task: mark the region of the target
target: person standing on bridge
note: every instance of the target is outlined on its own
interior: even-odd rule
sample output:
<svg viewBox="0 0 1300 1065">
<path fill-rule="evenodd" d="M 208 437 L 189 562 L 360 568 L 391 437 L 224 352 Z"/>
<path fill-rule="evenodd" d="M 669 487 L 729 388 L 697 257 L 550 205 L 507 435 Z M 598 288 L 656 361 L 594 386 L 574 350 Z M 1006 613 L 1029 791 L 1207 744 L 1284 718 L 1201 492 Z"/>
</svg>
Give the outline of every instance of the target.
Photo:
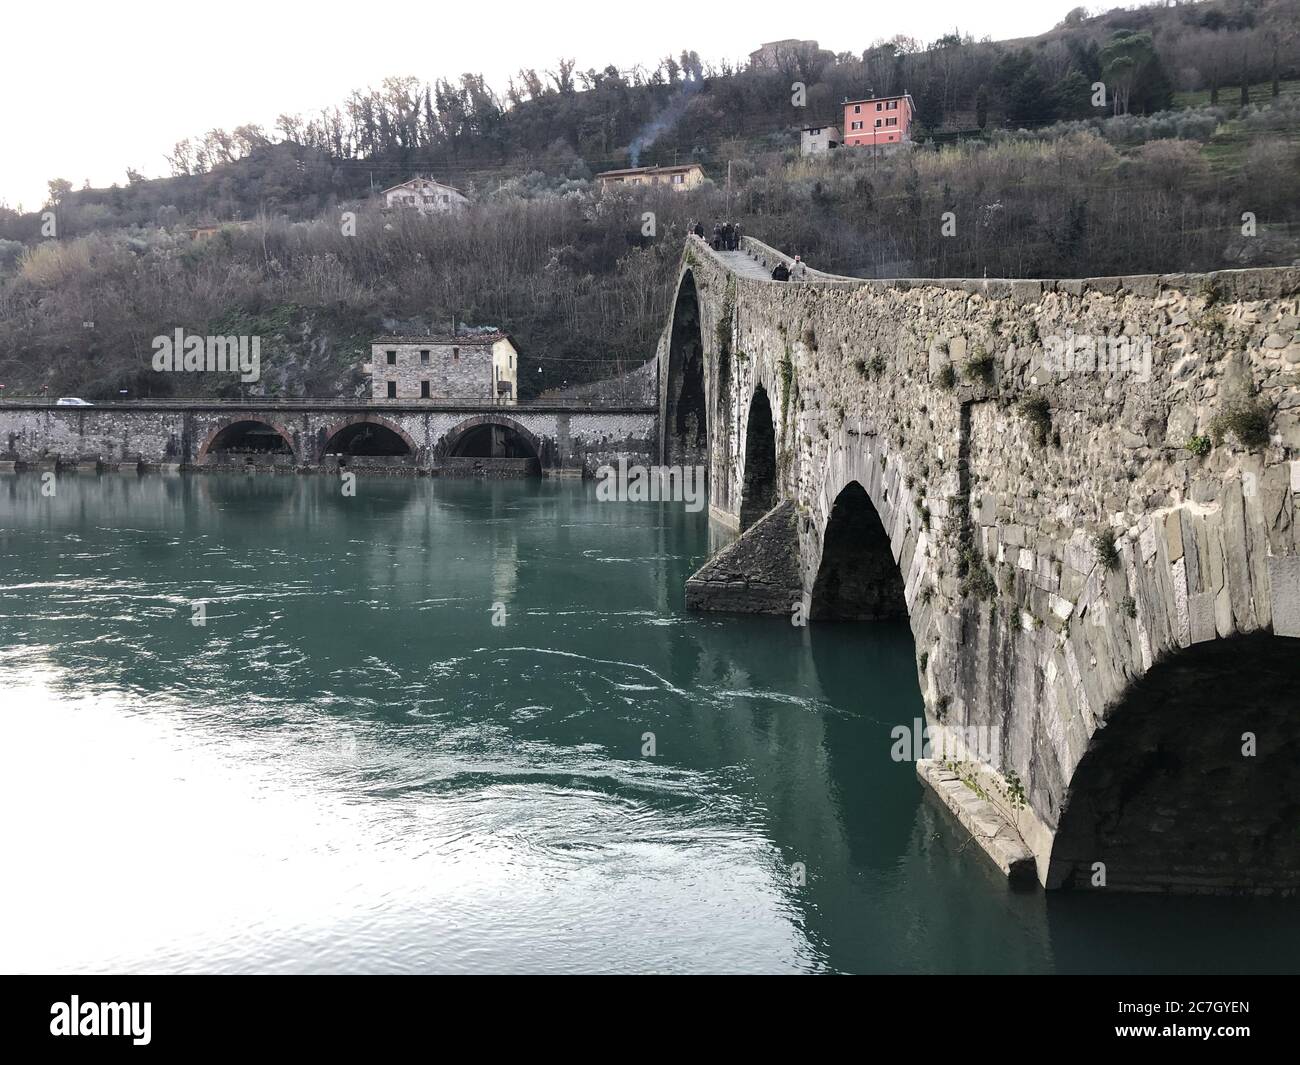
<svg viewBox="0 0 1300 1065">
<path fill-rule="evenodd" d="M 722 233 L 720 223 L 714 223 L 713 230 L 712 247 L 716 250 L 722 250 Z"/>
<path fill-rule="evenodd" d="M 790 278 L 790 272 L 783 261 L 779 261 L 772 272 L 772 279 L 776 281 L 788 281 Z"/>
<path fill-rule="evenodd" d="M 696 221 L 693 231 L 696 236 L 700 238 L 704 238 L 705 234 L 704 228 L 701 222 Z"/>
<path fill-rule="evenodd" d="M 806 265 L 802 260 L 800 256 L 796 255 L 789 271 L 790 280 L 797 281 L 806 281 L 807 271 Z"/>
</svg>

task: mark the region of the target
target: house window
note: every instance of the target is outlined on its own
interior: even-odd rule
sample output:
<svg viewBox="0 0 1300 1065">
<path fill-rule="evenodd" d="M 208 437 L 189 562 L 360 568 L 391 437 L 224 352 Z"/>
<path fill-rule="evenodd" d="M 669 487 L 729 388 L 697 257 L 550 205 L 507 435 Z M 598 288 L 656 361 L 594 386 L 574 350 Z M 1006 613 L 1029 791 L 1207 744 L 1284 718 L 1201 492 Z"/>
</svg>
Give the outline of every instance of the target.
<svg viewBox="0 0 1300 1065">
<path fill-rule="evenodd" d="M 397 386 L 396 381 L 391 380 L 387 382 L 387 398 L 391 399 L 396 398 L 397 393 L 396 390 Z"/>
<path fill-rule="evenodd" d="M 879 102 L 876 105 L 876 109 L 879 113 L 883 108 L 883 104 Z"/>
<path fill-rule="evenodd" d="M 853 114 L 861 114 L 861 105 L 855 105 Z"/>
<path fill-rule="evenodd" d="M 684 181 L 684 175 L 677 174 L 679 175 L 672 175 L 671 180 L 672 184 L 682 184 Z"/>
<path fill-rule="evenodd" d="M 393 366 L 396 365 L 396 358 L 397 354 L 395 350 L 393 351 L 386 351 L 386 357 L 387 365 Z"/>
<path fill-rule="evenodd" d="M 863 127 L 863 121 L 855 121 L 851 123 L 851 129 L 856 131 L 857 130 L 861 130 Z"/>
<path fill-rule="evenodd" d="M 882 123 L 880 119 L 876 119 L 874 125 L 877 128 L 881 127 Z"/>
<path fill-rule="evenodd" d="M 452 351 L 453 359 L 458 360 L 460 354 L 459 347 L 453 347 Z"/>
<path fill-rule="evenodd" d="M 890 117 L 885 120 L 886 126 L 897 126 L 897 117 Z"/>
<path fill-rule="evenodd" d="M 421 380 L 421 392 L 420 394 L 422 399 L 426 399 L 430 398 L 430 382 L 427 380 Z"/>
</svg>

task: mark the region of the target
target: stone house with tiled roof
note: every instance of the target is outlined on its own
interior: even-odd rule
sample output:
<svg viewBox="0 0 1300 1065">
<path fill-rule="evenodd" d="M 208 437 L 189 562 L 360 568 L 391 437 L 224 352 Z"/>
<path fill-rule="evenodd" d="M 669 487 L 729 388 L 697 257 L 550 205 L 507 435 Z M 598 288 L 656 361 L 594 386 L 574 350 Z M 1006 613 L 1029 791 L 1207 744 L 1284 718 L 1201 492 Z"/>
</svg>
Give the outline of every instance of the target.
<svg viewBox="0 0 1300 1065">
<path fill-rule="evenodd" d="M 518 353 L 507 333 L 496 331 L 471 332 L 436 335 L 386 335 L 375 338 L 371 345 L 371 361 L 363 365 L 362 371 L 370 375 L 372 399 L 380 401 L 427 402 L 462 400 L 499 405 L 514 405 L 517 401 Z"/>
</svg>

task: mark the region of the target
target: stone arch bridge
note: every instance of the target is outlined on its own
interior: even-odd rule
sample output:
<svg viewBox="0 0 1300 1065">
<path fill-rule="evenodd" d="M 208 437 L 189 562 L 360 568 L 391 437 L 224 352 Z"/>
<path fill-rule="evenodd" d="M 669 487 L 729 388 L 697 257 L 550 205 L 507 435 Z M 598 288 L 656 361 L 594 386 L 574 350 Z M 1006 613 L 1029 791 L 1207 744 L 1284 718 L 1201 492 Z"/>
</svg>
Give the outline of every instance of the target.
<svg viewBox="0 0 1300 1065">
<path fill-rule="evenodd" d="M 233 465 L 305 470 L 343 466 L 393 472 L 582 474 L 625 455 L 650 460 L 657 440 L 657 412 L 653 407 L 560 405 L 483 406 L 446 404 L 352 404 L 326 401 L 170 402 L 138 401 L 80 407 L 18 402 L 0 403 L 0 442 L 9 463 L 123 467 L 209 468 Z"/>
<path fill-rule="evenodd" d="M 683 253 L 672 317 L 661 338 L 661 462 L 707 465 L 712 515 L 741 529 L 740 537 L 687 583 L 688 606 L 810 617 L 813 628 L 827 620 L 906 618 L 915 641 L 917 676 L 935 748 L 917 770 L 1006 873 L 1056 887 L 1227 893 L 1295 893 L 1300 884 L 1300 270 L 1292 268 L 1074 280 L 862 280 L 811 272 L 797 284 L 769 280 L 781 253 L 749 238 L 740 252 L 716 252 L 692 237 Z"/>
</svg>

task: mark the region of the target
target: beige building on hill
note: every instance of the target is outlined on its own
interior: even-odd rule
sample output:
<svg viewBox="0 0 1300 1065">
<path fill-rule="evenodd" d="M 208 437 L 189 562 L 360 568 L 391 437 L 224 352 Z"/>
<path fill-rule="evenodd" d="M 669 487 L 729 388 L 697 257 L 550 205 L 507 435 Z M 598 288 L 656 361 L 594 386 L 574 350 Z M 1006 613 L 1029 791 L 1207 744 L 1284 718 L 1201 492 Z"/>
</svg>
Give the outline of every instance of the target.
<svg viewBox="0 0 1300 1065">
<path fill-rule="evenodd" d="M 470 200 L 458 190 L 429 178 L 417 177 L 383 191 L 385 206 L 390 209 L 414 209 L 425 215 L 456 211 L 468 205 Z"/>
<path fill-rule="evenodd" d="M 598 173 L 596 177 L 602 189 L 627 185 L 637 186 L 666 185 L 676 191 L 684 191 L 695 187 L 706 179 L 702 169 L 697 162 L 683 165 L 635 167 Z"/>
<path fill-rule="evenodd" d="M 415 336 L 381 336 L 372 341 L 371 361 L 362 366 L 362 371 L 371 376 L 372 399 L 407 402 L 463 400 L 496 405 L 515 405 L 517 401 L 518 354 L 509 337 L 501 332 Z"/>
</svg>

